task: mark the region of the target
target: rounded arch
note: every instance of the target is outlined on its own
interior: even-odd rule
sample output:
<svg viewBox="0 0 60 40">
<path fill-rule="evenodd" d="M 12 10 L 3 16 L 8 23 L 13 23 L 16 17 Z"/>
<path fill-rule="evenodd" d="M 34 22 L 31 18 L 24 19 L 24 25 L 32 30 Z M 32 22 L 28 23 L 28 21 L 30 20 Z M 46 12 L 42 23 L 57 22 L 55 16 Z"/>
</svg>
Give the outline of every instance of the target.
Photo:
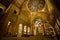
<svg viewBox="0 0 60 40">
<path fill-rule="evenodd" d="M 0 7 L 0 13 L 4 12 L 3 11 L 2 7 L 1 9 Z"/>
</svg>

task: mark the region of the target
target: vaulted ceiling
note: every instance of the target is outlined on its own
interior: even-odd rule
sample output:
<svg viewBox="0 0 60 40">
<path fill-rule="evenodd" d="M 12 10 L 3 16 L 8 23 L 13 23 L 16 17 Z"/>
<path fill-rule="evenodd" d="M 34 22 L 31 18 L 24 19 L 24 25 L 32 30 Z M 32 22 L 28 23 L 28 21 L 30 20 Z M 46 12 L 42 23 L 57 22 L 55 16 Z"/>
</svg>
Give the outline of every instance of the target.
<svg viewBox="0 0 60 40">
<path fill-rule="evenodd" d="M 21 5 L 18 5 L 24 3 L 22 2 L 27 0 L 0 0 L 0 4 L 1 3 L 6 6 L 7 6 L 12 2 L 13 2 L 19 6 Z M 60 5 L 58 4 L 60 4 L 60 0 L 52 0 L 55 5 L 56 5 L 58 9 L 60 9 Z"/>
<path fill-rule="evenodd" d="M 0 4 L 1 3 L 7 7 L 9 6 L 9 4 L 14 0 L 0 0 Z"/>
</svg>

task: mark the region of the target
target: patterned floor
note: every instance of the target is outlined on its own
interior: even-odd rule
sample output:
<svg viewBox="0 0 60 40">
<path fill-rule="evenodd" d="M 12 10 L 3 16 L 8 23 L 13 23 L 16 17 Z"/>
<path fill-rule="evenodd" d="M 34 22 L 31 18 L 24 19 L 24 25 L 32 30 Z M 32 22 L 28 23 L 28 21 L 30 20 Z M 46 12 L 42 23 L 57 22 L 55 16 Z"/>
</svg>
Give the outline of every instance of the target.
<svg viewBox="0 0 60 40">
<path fill-rule="evenodd" d="M 57 40 L 56 37 L 46 36 L 32 36 L 28 37 L 3 37 L 2 40 Z"/>
</svg>

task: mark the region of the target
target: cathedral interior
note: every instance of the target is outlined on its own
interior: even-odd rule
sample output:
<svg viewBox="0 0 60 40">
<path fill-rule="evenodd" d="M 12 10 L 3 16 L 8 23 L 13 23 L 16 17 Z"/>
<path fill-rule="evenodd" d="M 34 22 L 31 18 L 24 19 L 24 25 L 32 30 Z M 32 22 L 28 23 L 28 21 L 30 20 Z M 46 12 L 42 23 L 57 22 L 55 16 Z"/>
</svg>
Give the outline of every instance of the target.
<svg viewBox="0 0 60 40">
<path fill-rule="evenodd" d="M 0 39 L 3 40 L 60 40 L 60 4 L 59 6 L 60 2 L 59 0 L 0 0 Z"/>
</svg>

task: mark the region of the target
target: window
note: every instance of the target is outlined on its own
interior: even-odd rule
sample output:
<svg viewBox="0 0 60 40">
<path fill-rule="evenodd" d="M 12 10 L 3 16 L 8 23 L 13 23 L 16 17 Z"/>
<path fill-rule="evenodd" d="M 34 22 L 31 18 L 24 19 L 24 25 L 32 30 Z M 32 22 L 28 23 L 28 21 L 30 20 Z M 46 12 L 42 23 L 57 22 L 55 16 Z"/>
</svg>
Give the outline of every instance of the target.
<svg viewBox="0 0 60 40">
<path fill-rule="evenodd" d="M 22 33 L 22 24 L 19 24 L 19 31 L 17 32 Z"/>
<path fill-rule="evenodd" d="M 40 19 L 35 19 L 35 27 L 41 26 L 40 27 L 42 26 L 42 20 Z"/>
<path fill-rule="evenodd" d="M 27 26 L 25 24 L 24 29 L 24 34 L 28 33 L 27 32 Z"/>
<path fill-rule="evenodd" d="M 8 27 L 11 23 L 10 20 L 9 22 L 8 20 Z"/>
<path fill-rule="evenodd" d="M 54 29 L 50 28 L 51 31 L 54 31 L 52 30 Z"/>
<path fill-rule="evenodd" d="M 40 10 L 42 10 L 45 4 L 45 0 L 29 0 L 28 4 L 26 5 L 28 5 L 28 9 L 33 12 Z"/>
<path fill-rule="evenodd" d="M 0 8 L 0 14 L 4 11 L 2 10 L 4 9 Z"/>
<path fill-rule="evenodd" d="M 18 11 L 14 10 L 14 14 L 17 14 L 17 12 Z"/>
<path fill-rule="evenodd" d="M 31 31 L 30 32 L 30 28 L 29 26 L 27 32 L 29 35 Z"/>
</svg>

